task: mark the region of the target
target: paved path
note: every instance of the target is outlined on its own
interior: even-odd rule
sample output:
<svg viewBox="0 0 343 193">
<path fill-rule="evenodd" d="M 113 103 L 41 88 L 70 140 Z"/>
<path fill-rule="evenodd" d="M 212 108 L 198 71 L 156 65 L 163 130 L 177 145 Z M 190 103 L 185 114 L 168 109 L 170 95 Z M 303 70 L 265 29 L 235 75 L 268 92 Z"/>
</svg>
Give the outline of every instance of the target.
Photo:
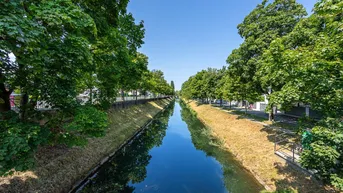
<svg viewBox="0 0 343 193">
<path fill-rule="evenodd" d="M 290 124 L 295 126 L 296 125 L 297 125 L 298 118 L 288 116 L 281 113 L 277 113 L 275 116 L 275 120 L 276 122 L 280 122 Z M 267 119 L 267 121 L 269 117 L 268 113 L 267 113 L 260 111 L 259 111 L 248 109 L 247 112 L 249 114 L 263 118 Z M 242 111 L 240 112 L 245 112 L 245 108 L 236 107 L 232 107 L 233 110 Z M 224 107 L 228 108 L 228 105 L 225 104 Z"/>
</svg>

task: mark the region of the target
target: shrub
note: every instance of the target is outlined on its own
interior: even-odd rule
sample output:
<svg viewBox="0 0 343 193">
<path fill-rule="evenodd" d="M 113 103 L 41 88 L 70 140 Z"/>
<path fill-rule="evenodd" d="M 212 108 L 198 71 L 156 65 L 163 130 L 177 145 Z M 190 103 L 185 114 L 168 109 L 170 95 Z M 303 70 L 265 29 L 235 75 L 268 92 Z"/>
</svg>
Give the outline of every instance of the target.
<svg viewBox="0 0 343 193">
<path fill-rule="evenodd" d="M 65 144 L 69 146 L 73 146 L 75 145 L 79 146 L 83 146 L 87 144 L 87 137 L 100 137 L 105 135 L 106 128 L 108 127 L 108 122 L 107 113 L 99 110 L 94 107 L 90 106 L 79 106 L 75 111 L 72 120 L 62 124 L 60 130 L 56 133 L 58 142 L 59 143 Z"/>
<path fill-rule="evenodd" d="M 337 119 L 327 119 L 318 123 L 318 125 L 312 129 L 313 138 L 311 144 L 310 143 L 311 148 L 306 150 L 301 154 L 301 158 L 300 162 L 305 168 L 315 170 L 320 177 L 326 182 L 329 182 L 337 188 L 343 191 L 343 125 L 341 120 Z"/>
<path fill-rule="evenodd" d="M 13 111 L 10 111 L 5 113 L 1 113 L 0 126 L 0 175 L 7 175 L 13 173 L 14 170 L 18 171 L 22 171 L 26 170 L 30 168 L 34 165 L 34 159 L 33 155 L 39 145 L 45 143 L 48 135 L 48 130 L 47 130 L 36 123 L 30 122 L 23 122 L 19 119 L 19 115 Z"/>
</svg>

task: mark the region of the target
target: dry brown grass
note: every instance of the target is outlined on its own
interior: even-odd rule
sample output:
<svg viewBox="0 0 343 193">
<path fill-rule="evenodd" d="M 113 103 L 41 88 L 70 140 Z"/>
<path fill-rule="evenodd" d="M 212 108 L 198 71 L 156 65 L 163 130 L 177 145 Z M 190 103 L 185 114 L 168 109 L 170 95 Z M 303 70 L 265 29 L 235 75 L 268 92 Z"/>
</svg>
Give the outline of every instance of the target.
<svg viewBox="0 0 343 193">
<path fill-rule="evenodd" d="M 237 157 L 244 167 L 251 171 L 261 183 L 265 185 L 266 189 L 273 190 L 277 190 L 292 189 L 301 193 L 306 192 L 326 192 L 325 187 L 320 186 L 318 182 L 296 169 L 296 168 L 274 154 L 273 147 L 274 131 L 259 123 L 246 119 L 239 119 L 237 115 L 231 114 L 220 109 L 207 105 L 198 105 L 194 102 L 190 102 L 188 105 L 196 112 L 199 119 L 211 128 L 215 136 L 224 141 L 226 148 Z"/>
<path fill-rule="evenodd" d="M 101 138 L 90 139 L 88 144 L 85 148 L 74 147 L 76 148 L 54 147 L 50 147 L 40 148 L 36 155 L 37 162 L 37 166 L 34 170 L 25 172 L 17 172 L 12 176 L 0 178 L 0 192 L 47 192 L 51 193 L 56 192 L 68 192 L 77 181 L 85 177 L 89 171 L 93 168 L 105 157 L 114 151 L 137 131 L 137 130 L 162 109 L 171 101 L 168 100 L 162 100 L 140 105 L 128 107 L 130 108 L 114 110 L 108 114 L 111 121 L 111 125 L 107 132 L 106 136 Z"/>
</svg>

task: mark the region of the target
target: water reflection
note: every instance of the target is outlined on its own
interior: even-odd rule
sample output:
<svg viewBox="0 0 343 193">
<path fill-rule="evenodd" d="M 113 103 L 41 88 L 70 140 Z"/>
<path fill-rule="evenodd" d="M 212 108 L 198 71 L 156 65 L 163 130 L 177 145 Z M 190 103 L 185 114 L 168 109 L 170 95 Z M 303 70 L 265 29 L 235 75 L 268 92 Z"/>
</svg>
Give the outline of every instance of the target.
<svg viewBox="0 0 343 193">
<path fill-rule="evenodd" d="M 228 192 L 259 192 L 259 190 L 263 190 L 263 188 L 254 178 L 254 177 L 243 168 L 238 161 L 234 159 L 232 154 L 221 148 L 222 142 L 216 138 L 212 136 L 210 130 L 203 125 L 196 116 L 187 108 L 185 103 L 179 102 L 182 108 L 181 112 L 182 120 L 186 123 L 191 134 L 192 141 L 196 149 L 204 151 L 206 155 L 215 158 L 216 161 L 219 162 L 222 168 L 222 179 Z"/>
<path fill-rule="evenodd" d="M 170 116 L 172 116 L 174 107 L 174 103 L 173 103 L 163 112 L 149 125 L 147 129 L 138 136 L 132 142 L 116 153 L 115 157 L 103 165 L 95 177 L 86 184 L 80 192 L 122 192 L 129 193 L 134 192 L 135 188 L 132 184 L 141 182 L 147 177 L 147 170 L 146 168 L 152 156 L 148 153 L 153 147 L 161 145 L 167 129 Z"/>
<path fill-rule="evenodd" d="M 83 188 L 82 192 L 161 192 L 165 193 L 214 192 L 242 192 L 246 193 L 253 192 L 258 192 L 263 188 L 250 174 L 242 168 L 238 162 L 234 160 L 231 154 L 221 148 L 220 143 L 216 138 L 211 137 L 209 130 L 202 124 L 181 101 L 174 106 L 174 103 L 155 120 L 143 133 L 117 153 L 115 157 L 103 166 L 94 178 Z"/>
</svg>

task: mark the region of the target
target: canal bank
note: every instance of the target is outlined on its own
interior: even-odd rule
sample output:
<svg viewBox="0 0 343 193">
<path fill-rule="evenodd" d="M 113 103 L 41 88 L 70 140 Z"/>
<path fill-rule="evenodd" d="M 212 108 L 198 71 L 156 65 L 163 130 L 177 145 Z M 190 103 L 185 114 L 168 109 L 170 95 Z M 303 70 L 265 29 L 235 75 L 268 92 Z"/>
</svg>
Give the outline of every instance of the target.
<svg viewBox="0 0 343 193">
<path fill-rule="evenodd" d="M 0 177 L 0 192 L 68 192 L 77 181 L 87 176 L 88 172 L 94 168 L 106 157 L 115 151 L 141 128 L 145 124 L 169 104 L 172 100 L 162 99 L 164 100 L 152 101 L 145 104 L 135 105 L 125 108 L 112 110 L 109 114 L 109 118 L 111 122 L 110 126 L 105 137 L 90 139 L 88 144 L 85 148 L 76 147 L 72 148 L 60 147 L 52 147 L 40 148 L 36 154 L 37 164 L 34 169 L 26 172 L 17 172 L 13 175 L 5 177 Z"/>
<path fill-rule="evenodd" d="M 242 118 L 238 116 L 206 104 L 198 104 L 194 101 L 187 101 L 187 106 L 193 110 L 201 121 L 209 127 L 213 135 L 222 141 L 227 150 L 233 153 L 237 159 L 241 162 L 244 167 L 248 170 L 264 185 L 267 190 L 293 190 L 297 192 L 309 192 L 313 193 L 320 192 L 328 192 L 324 187 L 320 186 L 318 182 L 314 179 L 300 171 L 296 167 L 275 155 L 273 151 L 273 146 L 274 132 L 267 127 L 253 121 Z"/>
<path fill-rule="evenodd" d="M 146 129 L 120 150 L 93 175 L 77 192 L 157 192 L 172 193 L 176 192 L 180 193 L 185 192 L 237 192 L 254 193 L 264 189 L 249 172 L 242 167 L 240 163 L 235 160 L 233 155 L 225 151 L 221 147 L 221 142 L 211 136 L 209 131 L 196 117 L 187 107 L 176 102 L 174 108 L 169 108 L 157 117 L 148 125 Z"/>
</svg>

